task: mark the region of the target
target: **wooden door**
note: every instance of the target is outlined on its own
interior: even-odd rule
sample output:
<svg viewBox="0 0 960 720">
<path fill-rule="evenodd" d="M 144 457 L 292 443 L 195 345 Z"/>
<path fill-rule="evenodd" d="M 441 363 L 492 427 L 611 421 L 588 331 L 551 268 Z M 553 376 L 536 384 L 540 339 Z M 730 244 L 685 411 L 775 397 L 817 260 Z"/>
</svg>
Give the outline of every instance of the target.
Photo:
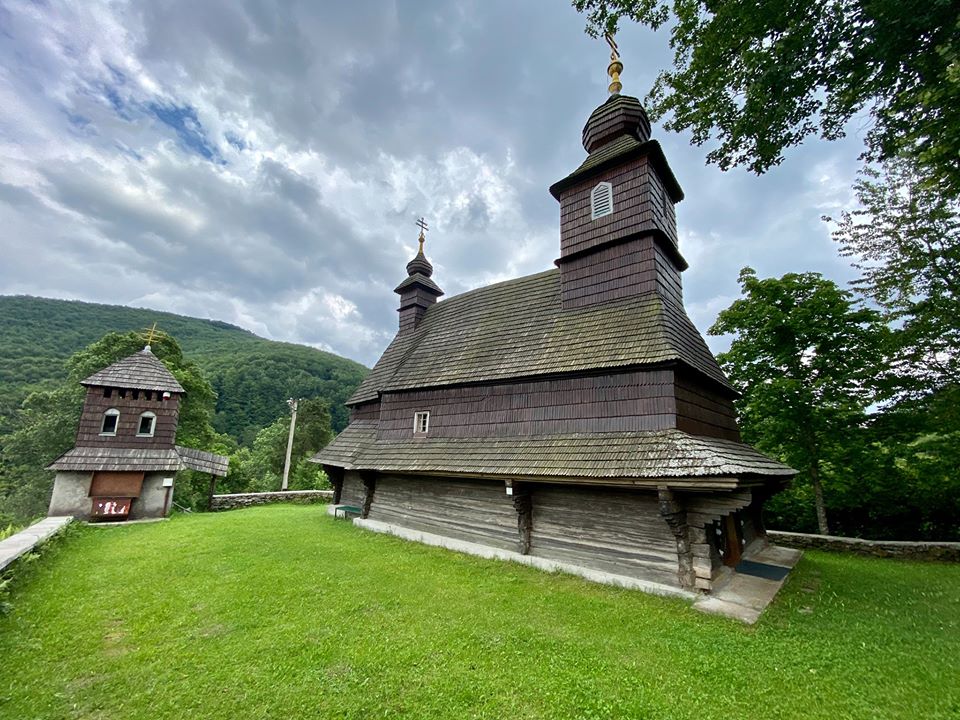
<svg viewBox="0 0 960 720">
<path fill-rule="evenodd" d="M 144 477 L 144 472 L 95 472 L 91 483 L 89 497 L 118 497 L 135 498 L 140 496 Z"/>
</svg>

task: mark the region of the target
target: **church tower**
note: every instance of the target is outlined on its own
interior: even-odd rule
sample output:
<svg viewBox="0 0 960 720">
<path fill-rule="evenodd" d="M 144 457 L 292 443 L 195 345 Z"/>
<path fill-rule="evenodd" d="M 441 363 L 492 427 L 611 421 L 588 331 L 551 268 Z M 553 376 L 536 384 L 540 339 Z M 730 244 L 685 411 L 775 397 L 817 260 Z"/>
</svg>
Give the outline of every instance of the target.
<svg viewBox="0 0 960 720">
<path fill-rule="evenodd" d="M 420 229 L 418 254 L 405 266 L 409 276 L 394 291 L 400 295 L 399 320 L 399 332 L 403 334 L 415 330 L 429 307 L 436 303 L 438 297 L 445 293 L 431 279 L 434 268 L 424 254 L 425 230 L 428 230 L 427 223 L 421 218 L 417 223 Z"/>
<path fill-rule="evenodd" d="M 560 257 L 555 261 L 560 270 L 563 309 L 579 308 L 653 291 L 682 307 L 681 272 L 688 267 L 678 248 L 675 207 L 684 197 L 658 142 L 650 139 L 651 126 L 647 114 L 637 98 L 620 94 L 619 75 L 623 68 L 614 44 L 611 40 L 610 97 L 591 114 L 583 130 L 582 141 L 588 156 L 576 170 L 552 186 L 549 191 L 560 203 Z"/>
<path fill-rule="evenodd" d="M 186 391 L 147 344 L 142 350 L 118 361 L 81 381 L 86 393 L 74 448 L 63 454 L 46 469 L 57 471 L 48 514 L 52 516 L 70 515 L 83 520 L 122 520 L 166 517 L 170 512 L 175 473 L 190 468 L 219 478 L 228 474 L 228 457 L 175 445 L 181 398 Z"/>
</svg>

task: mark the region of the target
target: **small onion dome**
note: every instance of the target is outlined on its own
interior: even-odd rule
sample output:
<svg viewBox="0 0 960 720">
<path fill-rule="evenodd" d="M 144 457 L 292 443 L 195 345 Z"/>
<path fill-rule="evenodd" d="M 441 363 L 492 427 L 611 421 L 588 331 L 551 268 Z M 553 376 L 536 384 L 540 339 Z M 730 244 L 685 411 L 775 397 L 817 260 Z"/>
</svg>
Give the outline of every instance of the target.
<svg viewBox="0 0 960 720">
<path fill-rule="evenodd" d="M 427 259 L 423 252 L 423 247 L 421 243 L 419 253 L 405 266 L 409 276 L 420 273 L 429 278 L 432 274 L 433 270 L 433 266 Z"/>
<path fill-rule="evenodd" d="M 631 136 L 642 142 L 649 140 L 651 131 L 650 121 L 640 101 L 636 97 L 614 94 L 606 101 L 594 110 L 583 129 L 583 145 L 588 154 L 618 137 L 625 135 Z"/>
</svg>

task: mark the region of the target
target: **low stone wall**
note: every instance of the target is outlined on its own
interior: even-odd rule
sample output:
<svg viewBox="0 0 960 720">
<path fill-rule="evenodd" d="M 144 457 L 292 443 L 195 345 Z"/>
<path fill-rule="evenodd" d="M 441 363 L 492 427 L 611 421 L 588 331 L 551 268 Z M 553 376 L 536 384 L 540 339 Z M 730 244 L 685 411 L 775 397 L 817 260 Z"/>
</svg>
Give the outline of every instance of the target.
<svg viewBox="0 0 960 720">
<path fill-rule="evenodd" d="M 834 536 L 767 530 L 768 539 L 774 544 L 794 548 L 846 552 L 877 557 L 897 557 L 910 559 L 960 562 L 960 542 L 890 541 L 880 541 Z"/>
<path fill-rule="evenodd" d="M 257 493 L 244 493 L 213 495 L 210 510 L 218 511 L 235 509 L 259 505 L 275 503 L 321 503 L 333 501 L 333 490 L 303 490 L 297 491 Z"/>
</svg>

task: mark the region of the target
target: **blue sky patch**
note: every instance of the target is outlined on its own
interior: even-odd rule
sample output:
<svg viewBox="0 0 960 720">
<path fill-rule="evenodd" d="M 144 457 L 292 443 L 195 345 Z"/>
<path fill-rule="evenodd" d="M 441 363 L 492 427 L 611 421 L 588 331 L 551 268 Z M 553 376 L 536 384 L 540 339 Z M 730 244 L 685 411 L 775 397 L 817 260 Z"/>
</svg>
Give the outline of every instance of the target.
<svg viewBox="0 0 960 720">
<path fill-rule="evenodd" d="M 248 146 L 242 138 L 235 134 L 229 131 L 224 134 L 224 140 L 239 151 L 248 150 Z"/>
<path fill-rule="evenodd" d="M 195 109 L 189 106 L 179 106 L 171 104 L 149 103 L 145 108 L 160 121 L 175 131 L 181 142 L 185 147 L 199 154 L 206 159 L 221 164 L 225 163 L 217 148 L 209 141 L 199 120 Z"/>
</svg>

